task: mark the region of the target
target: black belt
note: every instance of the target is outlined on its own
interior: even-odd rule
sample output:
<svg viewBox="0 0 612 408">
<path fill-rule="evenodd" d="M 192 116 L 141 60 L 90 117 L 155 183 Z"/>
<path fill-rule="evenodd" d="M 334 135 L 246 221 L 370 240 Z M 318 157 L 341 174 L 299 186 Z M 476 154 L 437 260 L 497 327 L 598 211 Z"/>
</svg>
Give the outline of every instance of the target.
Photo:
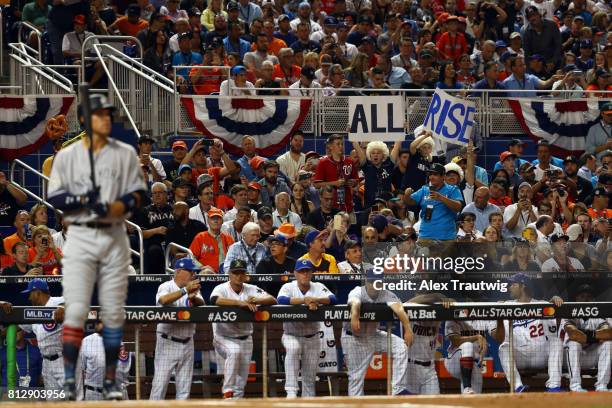
<svg viewBox="0 0 612 408">
<path fill-rule="evenodd" d="M 95 229 L 105 229 L 113 227 L 116 224 L 110 223 L 100 222 L 94 221 L 90 221 L 92 222 L 86 222 L 84 223 L 74 222 L 69 225 L 82 226 Z"/>
<path fill-rule="evenodd" d="M 179 343 L 183 344 L 187 344 L 191 339 L 192 338 L 180 339 L 182 338 L 178 338 L 171 336 L 166 335 L 168 334 L 162 333 L 161 336 L 162 338 L 166 339 Z"/>
<path fill-rule="evenodd" d="M 54 361 L 58 359 L 62 355 L 58 354 L 53 354 L 55 355 L 44 356 L 42 357 L 46 360 L 50 361 Z"/>
<path fill-rule="evenodd" d="M 91 385 L 85 385 L 85 388 L 88 390 L 97 392 L 102 393 L 103 391 L 103 389 L 99 387 L 89 386 Z"/>
<path fill-rule="evenodd" d="M 245 335 L 245 336 L 232 337 L 228 336 L 222 336 L 230 339 L 241 340 L 247 340 L 249 337 L 249 335 Z"/>
<path fill-rule="evenodd" d="M 422 366 L 427 367 L 428 367 L 431 365 L 431 361 L 423 361 L 408 359 L 408 362 L 411 363 Z"/>
<path fill-rule="evenodd" d="M 319 334 L 320 333 L 314 333 L 314 334 L 303 336 L 305 338 L 311 338 Z"/>
</svg>

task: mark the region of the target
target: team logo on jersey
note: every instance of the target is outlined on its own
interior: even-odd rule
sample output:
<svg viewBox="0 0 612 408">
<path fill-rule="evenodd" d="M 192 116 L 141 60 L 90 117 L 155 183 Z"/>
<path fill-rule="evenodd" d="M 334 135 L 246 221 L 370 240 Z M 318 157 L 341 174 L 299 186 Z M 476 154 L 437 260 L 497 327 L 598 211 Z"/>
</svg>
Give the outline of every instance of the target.
<svg viewBox="0 0 612 408">
<path fill-rule="evenodd" d="M 457 318 L 467 318 L 469 314 L 469 309 L 459 309 L 454 311 L 454 317 Z"/>
<path fill-rule="evenodd" d="M 120 347 L 120 349 L 118 357 L 119 361 L 126 362 L 127 362 L 129 358 L 129 354 L 125 349 L 124 345 L 122 344 Z"/>
<path fill-rule="evenodd" d="M 53 322 L 54 323 L 45 323 L 42 325 L 44 330 L 48 332 L 52 332 L 56 330 L 57 326 L 57 323 Z"/>
</svg>

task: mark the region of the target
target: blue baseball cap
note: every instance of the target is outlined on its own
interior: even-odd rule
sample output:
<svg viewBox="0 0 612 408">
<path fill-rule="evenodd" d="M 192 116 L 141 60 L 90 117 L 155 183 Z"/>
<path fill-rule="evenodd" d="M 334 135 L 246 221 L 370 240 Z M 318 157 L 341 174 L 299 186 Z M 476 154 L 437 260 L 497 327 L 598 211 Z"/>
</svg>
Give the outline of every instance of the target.
<svg viewBox="0 0 612 408">
<path fill-rule="evenodd" d="M 511 52 L 507 51 L 506 51 L 500 56 L 500 60 L 502 63 L 508 60 L 513 54 Z"/>
<path fill-rule="evenodd" d="M 332 16 L 327 16 L 329 17 L 325 17 L 324 21 L 324 25 L 327 26 L 337 26 L 338 22 L 336 18 Z"/>
<path fill-rule="evenodd" d="M 510 283 L 518 283 L 526 285 L 528 285 L 530 281 L 530 279 L 526 274 L 522 273 L 517 273 L 509 278 L 508 281 Z"/>
<path fill-rule="evenodd" d="M 30 281 L 26 290 L 21 291 L 22 294 L 28 294 L 34 290 L 39 290 L 46 293 L 49 293 L 49 287 L 46 281 L 41 279 L 36 278 Z"/>
<path fill-rule="evenodd" d="M 310 270 L 314 270 L 314 266 L 310 260 L 306 259 L 302 259 L 297 261 L 294 269 L 296 271 Z"/>
<path fill-rule="evenodd" d="M 377 273 L 373 270 L 375 269 L 369 268 L 371 269 L 367 269 L 365 278 L 366 278 L 367 281 L 371 281 L 383 279 L 384 278 L 384 274 L 382 273 Z"/>
<path fill-rule="evenodd" d="M 237 65 L 231 68 L 231 75 L 235 76 L 241 73 L 246 73 L 247 71 L 246 67 L 245 67 L 241 65 Z"/>
<path fill-rule="evenodd" d="M 287 246 L 288 241 L 286 237 L 281 233 L 279 233 L 275 235 L 270 235 L 267 239 L 268 243 L 271 244 L 274 242 L 277 242 L 285 246 Z"/>
<path fill-rule="evenodd" d="M 178 169 L 178 174 L 180 175 L 183 171 L 188 169 L 189 170 L 191 171 L 192 169 L 191 165 L 187 164 L 181 164 Z"/>
<path fill-rule="evenodd" d="M 500 48 L 507 47 L 507 46 L 506 42 L 502 40 L 499 40 L 495 42 L 495 44 L 496 48 Z"/>
<path fill-rule="evenodd" d="M 181 269 L 191 271 L 200 271 L 201 269 L 200 267 L 196 265 L 194 261 L 190 258 L 181 258 L 176 261 L 174 265 L 174 269 L 177 270 Z"/>
<path fill-rule="evenodd" d="M 314 242 L 318 237 L 322 235 L 322 232 L 317 230 L 313 230 L 309 232 L 308 232 L 304 238 L 304 243 L 308 246 Z"/>
</svg>

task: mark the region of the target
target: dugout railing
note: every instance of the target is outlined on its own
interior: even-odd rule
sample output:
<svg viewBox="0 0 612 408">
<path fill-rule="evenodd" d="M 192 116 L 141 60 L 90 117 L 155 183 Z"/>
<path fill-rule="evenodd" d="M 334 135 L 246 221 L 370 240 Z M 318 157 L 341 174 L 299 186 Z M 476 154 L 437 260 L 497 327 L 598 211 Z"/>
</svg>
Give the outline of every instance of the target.
<svg viewBox="0 0 612 408">
<path fill-rule="evenodd" d="M 256 313 L 235 307 L 206 306 L 190 308 L 171 308 L 126 306 L 126 322 L 134 325 L 133 344 L 127 347 L 138 356 L 134 359 L 136 392 L 137 399 L 146 398 L 141 392 L 142 378 L 140 334 L 142 324 L 151 324 L 161 322 L 167 322 L 179 324 L 187 322 L 200 324 L 221 323 L 255 322 L 255 336 L 262 340 L 254 346 L 254 353 L 258 348 L 261 353 L 261 366 L 256 370 L 261 380 L 262 397 L 269 397 L 268 344 L 268 325 L 278 322 L 295 321 L 316 321 L 345 322 L 350 320 L 350 309 L 345 305 L 337 306 L 321 306 L 316 312 L 302 306 L 280 306 L 260 307 Z M 559 307 L 549 303 L 524 303 L 455 303 L 446 307 L 440 304 L 428 305 L 405 304 L 404 307 L 410 319 L 417 321 L 505 320 L 574 318 L 578 316 L 604 317 L 612 316 L 612 302 L 598 302 L 582 303 L 568 302 Z M 0 321 L 7 325 L 45 323 L 52 322 L 53 308 L 14 306 L 12 312 L 8 314 L 0 311 Z M 387 356 L 391 356 L 391 323 L 397 321 L 390 308 L 382 304 L 362 305 L 360 318 L 362 322 L 387 322 Z M 16 370 L 11 370 L 15 365 L 14 355 L 9 351 L 7 360 L 9 388 L 16 387 Z M 90 322 L 97 321 L 99 307 L 93 307 L 88 316 Z M 390 394 L 389 384 L 394 373 L 387 371 L 386 393 Z M 513 338 L 510 334 L 508 339 L 511 351 L 513 347 Z M 15 335 L 15 329 L 8 329 L 9 336 Z M 8 339 L 8 345 L 14 345 L 14 339 Z M 202 375 L 200 379 L 206 381 L 208 376 Z M 509 392 L 514 392 L 513 388 L 509 386 Z"/>
</svg>

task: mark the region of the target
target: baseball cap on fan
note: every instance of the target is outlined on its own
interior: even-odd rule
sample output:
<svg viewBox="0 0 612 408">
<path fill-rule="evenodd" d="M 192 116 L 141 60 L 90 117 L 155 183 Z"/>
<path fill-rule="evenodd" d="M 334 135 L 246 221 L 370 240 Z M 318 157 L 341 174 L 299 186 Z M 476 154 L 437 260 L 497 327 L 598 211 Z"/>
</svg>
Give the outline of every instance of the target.
<svg viewBox="0 0 612 408">
<path fill-rule="evenodd" d="M 47 282 L 39 278 L 31 280 L 28 284 L 28 288 L 20 292 L 23 294 L 28 294 L 34 290 L 39 290 L 46 293 L 49 293 L 49 288 Z"/>
<path fill-rule="evenodd" d="M 526 274 L 522 273 L 518 273 L 508 278 L 508 282 L 512 284 L 513 283 L 517 283 L 527 285 L 530 283 L 530 279 Z"/>
</svg>

